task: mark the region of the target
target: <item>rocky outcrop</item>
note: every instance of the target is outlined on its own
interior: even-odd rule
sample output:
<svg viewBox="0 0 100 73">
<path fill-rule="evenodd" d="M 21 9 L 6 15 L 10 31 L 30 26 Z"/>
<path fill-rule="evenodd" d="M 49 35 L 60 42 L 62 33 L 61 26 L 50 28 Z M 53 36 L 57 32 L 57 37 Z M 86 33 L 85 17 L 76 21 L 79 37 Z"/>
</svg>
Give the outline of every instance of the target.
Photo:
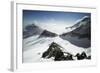
<svg viewBox="0 0 100 73">
<path fill-rule="evenodd" d="M 56 61 L 67 60 L 73 60 L 72 55 L 73 57 L 73 55 L 69 53 L 65 53 L 68 55 L 65 56 L 63 51 L 61 50 L 61 46 L 57 44 L 54 42 L 52 42 L 50 46 L 47 50 L 47 51 L 44 52 L 42 56 L 44 58 L 49 58 L 54 57 L 55 62 Z"/>
<path fill-rule="evenodd" d="M 42 58 L 44 58 L 48 59 L 52 57 L 54 58 L 54 61 L 62 61 L 66 60 L 67 61 L 72 60 L 76 60 L 74 59 L 76 56 L 77 60 L 90 59 L 91 59 L 91 56 L 87 56 L 85 52 L 84 51 L 80 54 L 78 53 L 75 55 L 72 54 L 68 52 L 63 52 L 62 48 L 61 50 L 62 47 L 56 43 L 54 42 L 52 42 L 48 49 L 42 54 Z"/>
</svg>

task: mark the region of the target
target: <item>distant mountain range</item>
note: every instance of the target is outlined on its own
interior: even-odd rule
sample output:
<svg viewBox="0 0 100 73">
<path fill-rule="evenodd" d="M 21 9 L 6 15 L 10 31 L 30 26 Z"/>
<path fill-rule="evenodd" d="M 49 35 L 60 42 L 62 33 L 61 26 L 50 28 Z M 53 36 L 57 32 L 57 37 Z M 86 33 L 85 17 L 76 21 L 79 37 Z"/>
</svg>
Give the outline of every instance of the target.
<svg viewBox="0 0 100 73">
<path fill-rule="evenodd" d="M 91 18 L 87 16 L 84 17 L 76 22 L 73 26 L 64 28 L 67 29 L 65 30 L 70 29 L 70 32 L 62 33 L 64 34 L 59 35 L 62 39 L 66 40 L 77 46 L 87 48 L 91 46 Z M 40 27 L 35 25 L 36 24 L 30 24 L 32 25 L 27 25 L 24 30 L 23 33 L 23 38 L 27 38 L 31 36 L 38 35 L 39 35 L 39 38 L 46 37 L 54 37 L 59 36 L 57 34 L 50 31 L 44 29 Z"/>
<path fill-rule="evenodd" d="M 31 36 L 38 35 L 39 35 L 39 38 L 44 37 L 53 37 L 57 36 L 57 34 L 44 29 L 40 28 L 41 27 L 34 25 L 36 24 L 34 24 L 26 26 L 24 31 L 23 34 L 23 38 L 27 38 Z"/>
</svg>

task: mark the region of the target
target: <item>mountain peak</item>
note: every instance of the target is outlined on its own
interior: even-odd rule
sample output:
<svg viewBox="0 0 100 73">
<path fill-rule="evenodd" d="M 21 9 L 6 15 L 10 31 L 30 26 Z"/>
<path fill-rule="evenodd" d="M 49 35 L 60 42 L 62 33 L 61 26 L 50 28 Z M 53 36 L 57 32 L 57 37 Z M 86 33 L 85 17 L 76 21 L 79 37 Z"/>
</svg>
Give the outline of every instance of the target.
<svg viewBox="0 0 100 73">
<path fill-rule="evenodd" d="M 39 27 L 34 24 L 29 24 L 31 25 L 28 25 L 24 28 L 27 30 L 33 30 L 33 28 L 37 28 Z"/>
<path fill-rule="evenodd" d="M 26 26 L 24 31 L 23 32 L 23 38 L 27 38 L 34 35 L 40 35 L 42 32 L 44 30 L 34 24 L 30 24 L 32 25 L 28 25 Z"/>
<path fill-rule="evenodd" d="M 76 28 L 81 26 L 82 25 L 86 24 L 90 21 L 90 17 L 89 16 L 85 16 L 75 22 L 75 24 L 71 27 L 69 28 Z"/>
<path fill-rule="evenodd" d="M 44 30 L 40 35 L 39 37 L 56 37 L 58 35 L 54 33 L 46 30 Z"/>
</svg>

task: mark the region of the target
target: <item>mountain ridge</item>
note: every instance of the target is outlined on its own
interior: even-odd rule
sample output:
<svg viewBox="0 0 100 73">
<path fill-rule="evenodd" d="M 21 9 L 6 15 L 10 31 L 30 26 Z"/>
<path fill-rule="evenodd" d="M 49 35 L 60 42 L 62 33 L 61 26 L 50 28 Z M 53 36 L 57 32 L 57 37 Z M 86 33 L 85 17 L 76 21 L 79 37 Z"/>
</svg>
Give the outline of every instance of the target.
<svg viewBox="0 0 100 73">
<path fill-rule="evenodd" d="M 87 48 L 91 46 L 91 27 L 90 23 L 91 25 L 91 21 L 90 17 L 84 17 L 84 19 L 83 19 L 75 25 L 71 26 L 74 28 L 76 28 L 70 32 L 61 34 L 60 37 L 63 39 L 67 40 L 73 44 L 78 46 L 81 47 Z M 77 25 L 77 29 L 76 27 Z"/>
</svg>

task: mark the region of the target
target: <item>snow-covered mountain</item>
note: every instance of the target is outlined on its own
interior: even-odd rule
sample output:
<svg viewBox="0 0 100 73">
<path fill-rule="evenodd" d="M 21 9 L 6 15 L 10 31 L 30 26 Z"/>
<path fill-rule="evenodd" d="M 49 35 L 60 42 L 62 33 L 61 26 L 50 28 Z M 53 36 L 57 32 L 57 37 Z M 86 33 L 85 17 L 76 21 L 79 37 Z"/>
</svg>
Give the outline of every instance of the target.
<svg viewBox="0 0 100 73">
<path fill-rule="evenodd" d="M 91 56 L 91 24 L 90 26 L 91 22 L 91 21 L 90 17 L 84 16 L 86 17 L 84 17 L 76 22 L 75 25 L 72 26 L 68 28 L 67 28 L 63 30 L 67 30 L 66 33 L 60 34 L 62 35 L 56 35 L 58 34 L 52 31 L 49 31 L 50 29 L 48 26 L 49 30 L 45 29 L 42 28 L 33 24 L 31 25 L 26 26 L 26 27 L 23 33 L 23 38 L 24 36 L 23 43 L 23 62 L 27 63 L 34 62 L 41 62 L 48 61 L 65 60 L 77 60 L 84 57 L 84 59 L 92 59 L 90 58 Z"/>
<path fill-rule="evenodd" d="M 77 28 L 90 22 L 90 20 L 91 20 L 89 16 L 84 16 L 84 17 L 76 21 L 73 26 L 67 27 L 65 28 L 68 29 L 69 29 L 73 30 Z"/>
<path fill-rule="evenodd" d="M 64 33 L 61 35 L 60 36 L 62 39 L 67 40 L 73 44 L 77 46 L 87 48 L 91 46 L 91 27 L 90 23 L 91 25 L 91 21 L 90 17 L 85 16 L 85 18 L 84 16 L 81 20 L 71 27 L 70 28 L 74 29 L 70 32 Z"/>
<path fill-rule="evenodd" d="M 31 36 L 38 35 L 40 35 L 43 31 L 44 30 L 34 24 L 30 24 L 32 25 L 28 25 L 24 28 L 26 29 L 23 29 L 23 38 L 27 38 Z"/>
</svg>

